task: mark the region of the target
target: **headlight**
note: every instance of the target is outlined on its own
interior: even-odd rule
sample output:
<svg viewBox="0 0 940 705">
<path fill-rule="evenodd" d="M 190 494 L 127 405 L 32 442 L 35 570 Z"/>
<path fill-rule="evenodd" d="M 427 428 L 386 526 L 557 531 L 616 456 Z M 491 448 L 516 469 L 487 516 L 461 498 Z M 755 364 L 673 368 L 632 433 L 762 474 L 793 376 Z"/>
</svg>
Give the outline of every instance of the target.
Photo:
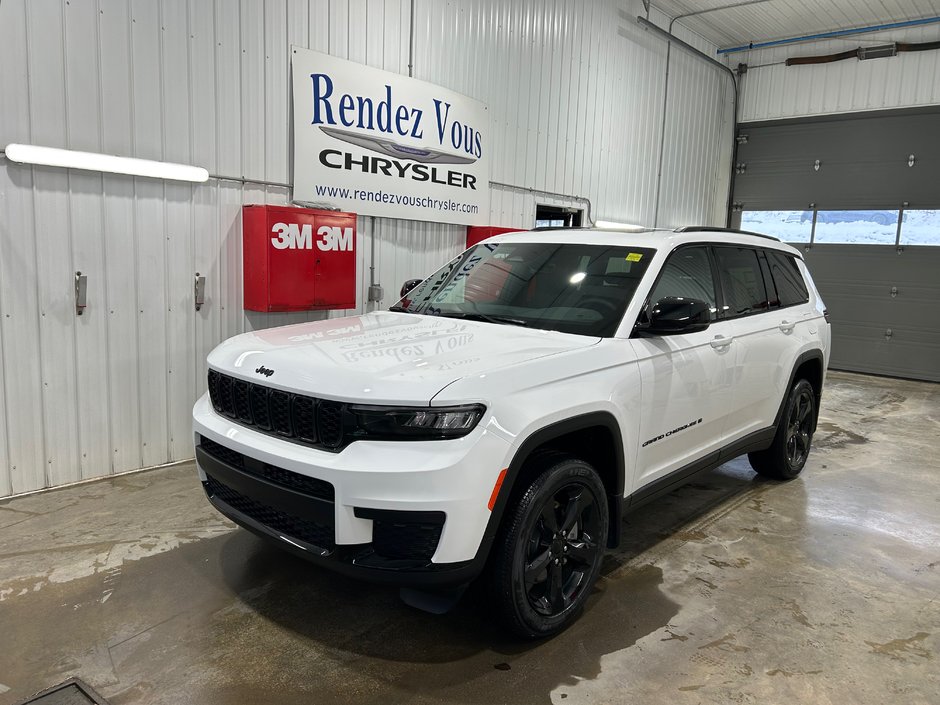
<svg viewBox="0 0 940 705">
<path fill-rule="evenodd" d="M 353 405 L 348 408 L 356 420 L 356 428 L 352 435 L 362 438 L 383 439 L 403 439 L 424 440 L 453 438 L 467 435 L 477 426 L 486 408 L 481 405 L 473 405 L 433 408 L 407 408 Z"/>
</svg>

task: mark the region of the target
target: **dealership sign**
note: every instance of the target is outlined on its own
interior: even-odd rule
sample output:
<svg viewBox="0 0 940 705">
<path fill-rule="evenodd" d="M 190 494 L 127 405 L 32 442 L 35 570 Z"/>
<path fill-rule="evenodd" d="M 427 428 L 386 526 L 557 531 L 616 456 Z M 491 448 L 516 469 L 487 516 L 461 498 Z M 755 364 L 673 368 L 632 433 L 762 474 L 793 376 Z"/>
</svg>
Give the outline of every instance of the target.
<svg viewBox="0 0 940 705">
<path fill-rule="evenodd" d="M 473 225 L 489 223 L 489 121 L 486 105 L 462 95 L 419 80 L 292 46 L 294 157 L 294 200 L 375 216 Z"/>
</svg>

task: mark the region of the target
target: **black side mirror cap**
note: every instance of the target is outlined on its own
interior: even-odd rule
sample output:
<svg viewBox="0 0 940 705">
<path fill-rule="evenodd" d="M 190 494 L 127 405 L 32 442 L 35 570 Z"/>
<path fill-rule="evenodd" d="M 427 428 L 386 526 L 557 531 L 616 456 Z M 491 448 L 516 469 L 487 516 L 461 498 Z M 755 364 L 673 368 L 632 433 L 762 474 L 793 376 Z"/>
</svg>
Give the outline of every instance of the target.
<svg viewBox="0 0 940 705">
<path fill-rule="evenodd" d="M 400 296 L 402 298 L 423 281 L 422 279 L 410 279 L 405 281 L 401 288 L 400 292 Z"/>
<path fill-rule="evenodd" d="M 644 332 L 662 335 L 691 333 L 705 330 L 709 327 L 711 320 L 711 307 L 707 302 L 697 299 L 682 297 L 664 297 L 651 306 L 649 313 L 649 325 L 644 327 Z"/>
</svg>

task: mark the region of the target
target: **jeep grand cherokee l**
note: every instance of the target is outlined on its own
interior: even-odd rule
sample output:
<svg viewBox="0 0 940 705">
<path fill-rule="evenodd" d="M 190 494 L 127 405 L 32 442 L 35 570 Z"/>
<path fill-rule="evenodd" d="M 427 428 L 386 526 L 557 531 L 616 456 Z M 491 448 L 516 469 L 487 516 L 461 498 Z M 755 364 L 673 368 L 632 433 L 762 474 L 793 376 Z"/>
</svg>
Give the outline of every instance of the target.
<svg viewBox="0 0 940 705">
<path fill-rule="evenodd" d="M 809 453 L 831 344 L 827 313 L 798 251 L 772 238 L 730 231 L 688 229 L 623 233 L 593 230 L 509 233 L 475 245 L 409 291 L 390 310 L 247 333 L 224 342 L 209 355 L 208 393 L 193 408 L 198 473 L 211 504 L 238 524 L 327 568 L 428 593 L 464 585 L 484 573 L 509 627 L 530 638 L 558 632 L 579 613 L 597 576 L 604 550 L 619 544 L 622 514 L 699 473 L 746 453 L 757 473 L 786 481 L 801 473 Z"/>
</svg>

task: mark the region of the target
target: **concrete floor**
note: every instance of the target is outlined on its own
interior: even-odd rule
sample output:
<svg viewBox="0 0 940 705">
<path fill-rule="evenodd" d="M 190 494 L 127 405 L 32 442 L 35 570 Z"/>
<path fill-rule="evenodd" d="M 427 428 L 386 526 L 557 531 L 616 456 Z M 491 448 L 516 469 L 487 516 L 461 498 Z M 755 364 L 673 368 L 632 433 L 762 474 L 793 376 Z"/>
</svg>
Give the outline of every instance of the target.
<svg viewBox="0 0 940 705">
<path fill-rule="evenodd" d="M 311 567 L 227 523 L 205 502 L 192 465 L 155 470 L 0 503 L 0 703 L 11 703 L 77 674 L 114 703 L 468 703 L 834 703 L 940 703 L 940 385 L 831 373 L 813 453 L 801 478 L 788 484 L 760 481 L 741 458 L 641 510 L 624 523 L 625 546 L 611 556 L 583 618 L 564 634 L 543 643 L 521 644 L 506 640 L 481 597 L 470 594 L 452 614 L 436 618 L 400 604 L 395 590 L 357 583 Z"/>
</svg>

